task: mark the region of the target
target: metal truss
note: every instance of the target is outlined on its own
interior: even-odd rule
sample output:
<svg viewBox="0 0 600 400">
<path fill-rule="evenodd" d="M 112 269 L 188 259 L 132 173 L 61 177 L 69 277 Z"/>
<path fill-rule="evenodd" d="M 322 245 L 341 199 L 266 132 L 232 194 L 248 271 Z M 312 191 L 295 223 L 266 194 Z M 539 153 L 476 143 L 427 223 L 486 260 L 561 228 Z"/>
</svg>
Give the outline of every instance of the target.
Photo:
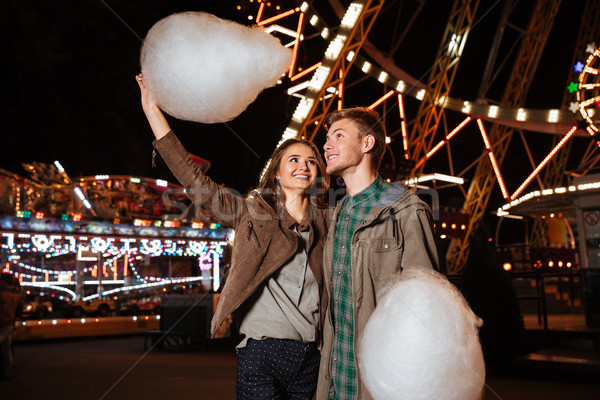
<svg viewBox="0 0 600 400">
<path fill-rule="evenodd" d="M 408 157 L 417 164 L 411 175 L 418 177 L 423 170 L 426 162 L 416 163 L 420 160 L 426 160 L 427 153 L 431 150 L 437 129 L 444 113 L 444 103 L 449 96 L 451 87 L 460 61 L 463 50 L 479 4 L 479 0 L 456 0 L 453 5 L 441 44 L 438 50 L 432 71 L 429 77 L 424 97 L 420 105 L 408 142 Z"/>
<path fill-rule="evenodd" d="M 384 0 L 368 0 L 366 1 L 352 3 L 348 9 L 336 36 L 330 43 L 322 62 L 311 79 L 311 83 L 305 95 L 295 112 L 282 140 L 291 137 L 303 138 L 312 141 L 316 135 L 325 118 L 332 106 L 338 99 L 334 96 L 327 96 L 327 91 L 329 87 L 337 88 L 343 83 L 344 79 L 353 63 L 354 57 L 359 51 L 365 40 L 385 2 Z M 347 15 L 353 12 L 352 7 L 360 4 L 360 10 L 353 25 L 344 24 Z"/>
<path fill-rule="evenodd" d="M 524 104 L 527 94 L 560 4 L 560 0 L 537 0 L 527 30 L 522 36 L 520 48 L 501 101 L 502 106 L 518 107 Z M 467 193 L 464 209 L 470 216 L 467 232 L 463 240 L 454 239 L 451 243 L 447 258 L 448 272 L 457 273 L 465 266 L 469 252 L 470 240 L 478 224 L 485 212 L 496 181 L 494 170 L 488 160 L 482 158 L 478 163 L 473 180 Z M 514 129 L 510 127 L 494 124 L 488 136 L 499 167 L 501 165 L 506 155 Z M 500 35 L 508 21 L 508 13 L 504 13 L 504 18 L 498 31 Z"/>
</svg>

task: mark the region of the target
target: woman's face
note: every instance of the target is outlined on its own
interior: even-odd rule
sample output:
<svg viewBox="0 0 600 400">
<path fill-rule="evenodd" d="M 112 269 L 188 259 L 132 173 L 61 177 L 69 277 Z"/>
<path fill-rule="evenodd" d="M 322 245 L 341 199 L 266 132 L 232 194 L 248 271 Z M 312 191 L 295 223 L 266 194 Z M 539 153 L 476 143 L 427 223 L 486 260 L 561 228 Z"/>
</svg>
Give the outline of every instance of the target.
<svg viewBox="0 0 600 400">
<path fill-rule="evenodd" d="M 311 148 L 301 143 L 295 143 L 285 150 L 280 162 L 277 174 L 277 177 L 281 186 L 285 192 L 292 191 L 306 191 L 312 187 L 318 175 L 318 165 L 317 160 Z"/>
</svg>

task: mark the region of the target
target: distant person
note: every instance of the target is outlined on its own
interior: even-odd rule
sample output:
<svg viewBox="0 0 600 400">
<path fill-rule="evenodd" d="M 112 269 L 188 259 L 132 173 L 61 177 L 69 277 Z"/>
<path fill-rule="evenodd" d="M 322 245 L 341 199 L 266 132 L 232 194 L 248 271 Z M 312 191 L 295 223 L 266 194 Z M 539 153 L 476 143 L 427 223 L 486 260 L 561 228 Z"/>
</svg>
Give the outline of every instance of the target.
<svg viewBox="0 0 600 400">
<path fill-rule="evenodd" d="M 211 326 L 211 336 L 234 310 L 243 339 L 237 346 L 238 358 L 236 391 L 238 399 L 311 399 L 315 391 L 320 357 L 319 349 L 320 331 L 327 302 L 322 270 L 323 250 L 327 233 L 327 221 L 328 209 L 323 202 L 329 182 L 321 156 L 315 144 L 293 139 L 287 140 L 274 151 L 270 163 L 256 190 L 246 197 L 237 196 L 214 182 L 203 174 L 171 130 L 154 97 L 144 86 L 142 76 L 138 74 L 137 79 L 142 94 L 142 106 L 156 138 L 154 145 L 193 202 L 204 207 L 216 221 L 226 227 L 235 229 L 231 266 Z M 243 166 L 233 162 L 230 167 L 243 171 Z"/>
<path fill-rule="evenodd" d="M 0 367 L 0 377 L 3 379 L 12 379 L 13 375 L 13 364 L 14 366 L 12 346 L 13 335 L 16 318 L 20 315 L 24 303 L 22 298 L 20 289 L 17 280 L 9 273 L 4 272 L 0 276 L 0 354 L 1 358 Z"/>
<path fill-rule="evenodd" d="M 377 112 L 364 108 L 352 108 L 332 112 L 324 119 L 328 130 L 324 147 L 328 173 L 341 176 L 346 186 L 347 195 L 339 201 L 334 213 L 324 254 L 324 273 L 330 300 L 324 325 L 322 355 L 316 398 L 321 400 L 330 399 L 367 399 L 371 398 L 360 378 L 356 360 L 357 344 L 371 315 L 381 300 L 384 290 L 404 270 L 412 268 L 437 268 L 438 260 L 432 226 L 433 219 L 429 207 L 401 183 L 388 183 L 377 173 L 385 148 L 385 129 Z"/>
</svg>

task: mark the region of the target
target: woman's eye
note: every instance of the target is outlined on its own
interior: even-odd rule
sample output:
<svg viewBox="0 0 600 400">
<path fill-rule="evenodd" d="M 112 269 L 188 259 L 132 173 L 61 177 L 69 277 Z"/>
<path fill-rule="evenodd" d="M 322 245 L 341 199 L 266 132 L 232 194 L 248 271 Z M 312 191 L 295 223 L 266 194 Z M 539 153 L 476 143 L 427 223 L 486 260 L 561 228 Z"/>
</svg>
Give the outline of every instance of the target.
<svg viewBox="0 0 600 400">
<path fill-rule="evenodd" d="M 297 158 L 293 157 L 288 161 L 293 162 L 297 162 Z"/>
<path fill-rule="evenodd" d="M 312 165 L 316 165 L 316 161 L 312 160 L 310 160 L 309 159 L 308 164 Z"/>
</svg>

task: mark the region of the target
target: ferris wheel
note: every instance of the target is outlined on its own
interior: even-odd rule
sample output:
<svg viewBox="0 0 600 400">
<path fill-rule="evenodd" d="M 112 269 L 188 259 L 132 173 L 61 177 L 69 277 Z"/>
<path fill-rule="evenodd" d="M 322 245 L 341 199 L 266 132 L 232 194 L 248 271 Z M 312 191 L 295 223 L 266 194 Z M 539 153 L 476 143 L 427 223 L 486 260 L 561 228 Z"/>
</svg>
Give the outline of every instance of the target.
<svg viewBox="0 0 600 400">
<path fill-rule="evenodd" d="M 599 51 L 594 48 L 581 71 L 573 70 L 579 80 L 577 92 L 564 97 L 562 104 L 528 109 L 526 100 L 559 10 L 561 1 L 539 1 L 522 5 L 519 1 L 493 2 L 474 0 L 457 0 L 439 12 L 445 14 L 421 31 L 429 35 L 440 34 L 439 45 L 429 68 L 414 77 L 403 68 L 406 58 L 397 54 L 422 21 L 420 15 L 432 16 L 425 1 L 355 1 L 345 8 L 338 0 L 330 0 L 328 4 L 301 2 L 291 4 L 259 1 L 244 4 L 249 18 L 272 33 L 287 38 L 294 55 L 287 78 L 282 80 L 290 96 L 297 98 L 289 125 L 282 134 L 281 141 L 291 137 L 300 137 L 313 141 L 318 140 L 325 115 L 332 110 L 346 106 L 363 105 L 377 110 L 386 121 L 389 136 L 387 164 L 391 179 L 404 179 L 414 185 L 429 182 L 437 188 L 451 187 L 463 201 L 460 211 L 468 220 L 463 231 L 454 237 L 448 256 L 449 270 L 458 272 L 467 260 L 470 234 L 489 207 L 492 196 L 500 196 L 491 203 L 510 204 L 521 199 L 534 185 L 547 190 L 564 178 L 568 166 L 579 174 L 593 171 L 600 160 L 596 143 L 599 99 L 598 68 Z M 477 94 L 466 100 L 452 94 L 459 83 L 457 72 L 475 34 L 485 25 L 498 25 L 486 48 L 489 52 Z M 590 42 L 599 34 L 594 21 L 600 14 L 600 6 L 591 0 L 581 11 L 581 28 L 573 48 L 573 60 L 579 60 L 590 52 Z M 572 141 L 594 136 L 594 141 L 574 168 L 569 156 Z M 508 155 L 515 151 L 511 146 L 512 135 L 519 136 L 521 146 L 509 164 L 521 163 L 520 177 L 505 178 L 514 173 L 502 167 Z M 513 15 L 528 14 L 516 29 Z M 412 43 L 419 54 L 427 52 L 425 47 Z M 512 27 L 517 32 L 511 36 L 506 32 Z M 424 35 L 416 40 L 431 43 Z M 389 48 L 381 49 L 381 43 L 389 43 Z M 494 21 L 485 18 L 495 13 Z M 508 46 L 503 41 L 515 42 Z M 546 143 L 540 146 L 542 136 Z"/>
</svg>

